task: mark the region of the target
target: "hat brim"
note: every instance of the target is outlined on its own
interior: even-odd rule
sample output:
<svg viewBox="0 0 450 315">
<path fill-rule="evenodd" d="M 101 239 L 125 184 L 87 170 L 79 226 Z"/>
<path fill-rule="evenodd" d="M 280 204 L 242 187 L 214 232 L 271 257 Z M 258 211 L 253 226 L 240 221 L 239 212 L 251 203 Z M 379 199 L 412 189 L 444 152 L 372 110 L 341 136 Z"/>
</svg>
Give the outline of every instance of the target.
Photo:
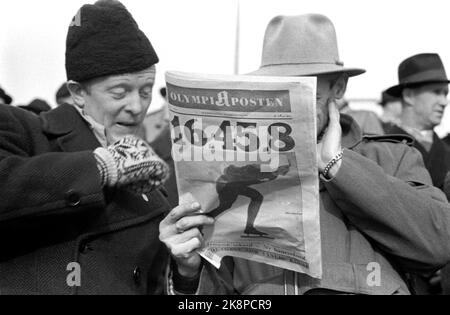
<svg viewBox="0 0 450 315">
<path fill-rule="evenodd" d="M 386 91 L 386 93 L 394 97 L 401 97 L 402 92 L 405 87 L 405 85 L 401 84 L 402 85 L 398 85 L 388 88 Z"/>
<path fill-rule="evenodd" d="M 449 80 L 423 80 L 425 81 L 420 81 L 412 83 L 407 83 L 396 85 L 391 87 L 386 90 L 386 93 L 394 97 L 398 97 L 399 99 L 402 95 L 402 92 L 405 88 L 423 85 L 428 84 L 441 83 L 445 83 L 449 84 L 450 82 Z"/>
<path fill-rule="evenodd" d="M 346 73 L 350 77 L 356 76 L 362 74 L 366 72 L 366 70 L 358 68 L 346 68 L 338 65 L 328 64 L 284 64 L 280 65 L 276 65 L 264 66 L 259 69 L 248 74 L 248 75 L 265 76 L 313 76 L 325 74 L 340 73 Z"/>
</svg>

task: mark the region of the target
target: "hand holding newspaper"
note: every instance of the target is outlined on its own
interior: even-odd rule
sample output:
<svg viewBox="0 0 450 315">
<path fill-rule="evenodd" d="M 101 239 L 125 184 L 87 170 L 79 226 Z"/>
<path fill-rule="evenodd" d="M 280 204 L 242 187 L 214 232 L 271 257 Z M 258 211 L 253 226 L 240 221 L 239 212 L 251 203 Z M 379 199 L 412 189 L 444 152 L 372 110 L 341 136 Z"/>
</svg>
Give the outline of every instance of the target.
<svg viewBox="0 0 450 315">
<path fill-rule="evenodd" d="M 172 152 L 175 163 L 179 194 L 191 193 L 209 216 L 216 218 L 215 226 L 204 228 L 205 247 L 198 252 L 218 269 L 223 256 L 234 256 L 304 273 L 319 279 L 322 275 L 319 210 L 319 187 L 317 161 L 315 96 L 316 78 L 231 76 L 190 74 L 169 71 L 166 76 L 172 137 Z"/>
</svg>

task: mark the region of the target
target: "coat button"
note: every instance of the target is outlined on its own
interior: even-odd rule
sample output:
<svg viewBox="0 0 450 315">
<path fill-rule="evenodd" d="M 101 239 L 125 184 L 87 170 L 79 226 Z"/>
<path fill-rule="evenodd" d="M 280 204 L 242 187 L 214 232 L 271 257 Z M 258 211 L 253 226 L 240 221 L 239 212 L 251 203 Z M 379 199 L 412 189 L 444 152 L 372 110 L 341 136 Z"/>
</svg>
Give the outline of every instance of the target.
<svg viewBox="0 0 450 315">
<path fill-rule="evenodd" d="M 136 267 L 133 272 L 133 278 L 135 283 L 138 284 L 140 283 L 141 277 L 141 269 L 138 267 Z"/>
<path fill-rule="evenodd" d="M 79 205 L 81 201 L 80 196 L 77 192 L 73 190 L 69 190 L 65 195 L 65 199 L 68 205 L 72 207 L 74 207 Z"/>
</svg>

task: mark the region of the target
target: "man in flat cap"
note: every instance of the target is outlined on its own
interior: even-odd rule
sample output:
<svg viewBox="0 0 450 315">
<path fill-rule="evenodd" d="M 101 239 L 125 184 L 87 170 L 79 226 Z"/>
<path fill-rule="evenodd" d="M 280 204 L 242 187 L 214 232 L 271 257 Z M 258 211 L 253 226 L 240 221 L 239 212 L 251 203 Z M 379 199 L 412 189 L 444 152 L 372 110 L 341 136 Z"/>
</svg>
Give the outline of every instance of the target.
<svg viewBox="0 0 450 315">
<path fill-rule="evenodd" d="M 334 101 L 344 96 L 348 78 L 361 74 L 365 70 L 345 67 L 339 59 L 335 31 L 332 22 L 325 16 L 314 14 L 296 16 L 278 16 L 271 21 L 267 29 L 264 43 L 262 67 L 252 74 L 267 76 L 317 76 L 317 110 L 318 168 L 321 176 L 320 209 L 323 273 L 321 281 L 305 275 L 263 264 L 237 258 L 224 257 L 220 271 L 203 261 L 195 250 L 201 246 L 202 238 L 199 228 L 206 224 L 214 224 L 213 220 L 196 209 L 187 207 L 178 209 L 167 216 L 160 225 L 160 238 L 170 249 L 172 256 L 167 288 L 169 293 L 228 294 L 329 294 L 339 293 L 360 294 L 410 294 L 405 273 L 429 274 L 450 261 L 450 207 L 443 193 L 433 186 L 420 154 L 417 150 L 401 142 L 408 141 L 408 137 L 373 136 L 362 136 L 360 128 L 349 116 L 339 114 Z M 368 281 L 375 265 L 380 269 L 379 282 Z M 178 226 L 183 226 L 184 233 L 179 232 Z"/>
<path fill-rule="evenodd" d="M 161 186 L 167 176 L 168 167 L 144 141 L 136 137 L 151 101 L 158 57 L 150 42 L 125 7 L 117 1 L 100 1 L 92 5 L 83 5 L 68 29 L 66 56 L 67 85 L 75 105 L 64 104 L 53 110 L 37 116 L 18 108 L 0 105 L 0 294 L 158 294 L 162 292 L 163 271 L 166 264 L 167 252 L 158 239 L 158 227 L 161 220 L 170 209 Z"/>
<path fill-rule="evenodd" d="M 402 112 L 398 123 L 388 123 L 384 124 L 384 129 L 386 133 L 397 134 L 408 134 L 415 138 L 414 146 L 420 151 L 423 157 L 426 167 L 430 173 L 434 185 L 444 191 L 445 178 L 450 169 L 450 150 L 434 131 L 434 128 L 441 123 L 445 109 L 448 104 L 448 86 L 449 82 L 444 66 L 438 54 L 432 53 L 425 53 L 412 56 L 403 61 L 399 66 L 398 70 L 399 84 L 388 89 L 386 92 L 392 96 L 400 98 L 402 105 Z"/>
</svg>

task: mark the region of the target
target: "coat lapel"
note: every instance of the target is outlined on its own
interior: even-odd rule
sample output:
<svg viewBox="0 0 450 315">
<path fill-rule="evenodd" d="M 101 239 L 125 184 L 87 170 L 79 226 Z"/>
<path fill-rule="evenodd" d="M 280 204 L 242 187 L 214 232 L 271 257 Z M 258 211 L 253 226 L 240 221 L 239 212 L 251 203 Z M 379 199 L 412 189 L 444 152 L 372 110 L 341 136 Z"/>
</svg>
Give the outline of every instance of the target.
<svg viewBox="0 0 450 315">
<path fill-rule="evenodd" d="M 44 133 L 54 139 L 54 143 L 62 152 L 75 152 L 89 150 L 93 150 L 101 146 L 86 121 L 84 120 L 73 106 L 65 104 L 51 111 L 42 114 L 41 117 Z"/>
</svg>

